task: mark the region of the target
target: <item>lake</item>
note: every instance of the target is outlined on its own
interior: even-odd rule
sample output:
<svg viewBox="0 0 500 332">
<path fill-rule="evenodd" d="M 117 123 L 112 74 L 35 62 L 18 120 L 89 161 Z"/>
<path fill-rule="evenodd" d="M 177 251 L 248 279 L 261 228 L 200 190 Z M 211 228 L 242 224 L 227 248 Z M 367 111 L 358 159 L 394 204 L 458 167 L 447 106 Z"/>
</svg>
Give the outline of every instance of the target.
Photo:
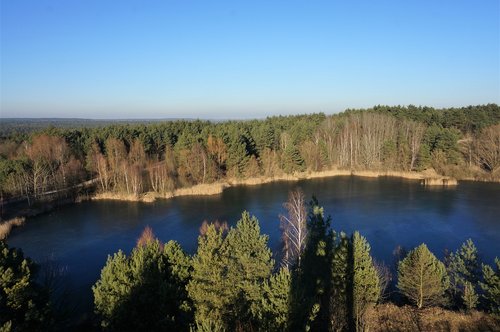
<svg viewBox="0 0 500 332">
<path fill-rule="evenodd" d="M 293 182 L 278 182 L 255 186 L 239 186 L 226 189 L 222 194 L 211 196 L 187 196 L 147 203 L 110 201 L 91 201 L 63 206 L 50 213 L 27 219 L 25 227 L 14 229 L 8 240 L 10 246 L 22 248 L 27 255 L 40 262 L 50 259 L 64 270 L 72 292 L 71 296 L 73 303 L 80 303 L 79 312 L 91 310 L 92 304 L 91 285 L 96 282 L 108 255 L 121 249 L 128 252 L 132 249 L 145 226 L 151 226 L 159 239 L 165 242 L 171 239 L 177 240 L 189 254 L 196 250 L 199 227 L 204 220 L 219 220 L 234 225 L 245 209 L 259 219 L 262 233 L 269 234 L 269 246 L 275 251 L 280 245 L 279 214 L 285 212 L 282 206 L 290 190 L 296 187 L 301 187 L 308 199 L 314 194 L 325 209 L 325 214 L 332 217 L 332 228 L 350 233 L 357 229 L 370 241 L 373 256 L 389 264 L 393 262 L 392 252 L 398 244 L 410 249 L 424 242 L 441 259 L 445 249 L 455 250 L 468 238 L 472 238 L 486 263 L 492 264 L 495 256 L 500 256 L 500 185 L 492 183 L 460 182 L 459 186 L 447 188 L 424 187 L 417 181 L 394 178 L 368 178 L 344 176 Z"/>
</svg>

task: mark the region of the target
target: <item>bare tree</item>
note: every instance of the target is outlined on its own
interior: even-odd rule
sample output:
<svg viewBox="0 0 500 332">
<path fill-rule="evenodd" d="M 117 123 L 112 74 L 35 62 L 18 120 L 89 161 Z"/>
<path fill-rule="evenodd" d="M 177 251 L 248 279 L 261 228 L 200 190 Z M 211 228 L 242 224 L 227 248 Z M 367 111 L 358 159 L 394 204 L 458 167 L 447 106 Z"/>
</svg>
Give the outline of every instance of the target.
<svg viewBox="0 0 500 332">
<path fill-rule="evenodd" d="M 488 170 L 493 173 L 497 170 L 500 165 L 500 124 L 496 124 L 498 125 L 491 126 L 484 129 L 475 141 L 474 145 L 475 149 L 476 159 L 480 165 Z"/>
<path fill-rule="evenodd" d="M 283 204 L 284 208 L 287 210 L 287 215 L 280 215 L 280 226 L 282 231 L 283 251 L 283 257 L 282 264 L 288 267 L 296 264 L 300 269 L 301 255 L 305 247 L 305 242 L 307 234 L 307 229 L 306 225 L 307 219 L 307 212 L 304 199 L 304 194 L 300 188 L 297 188 L 289 193 L 288 201 Z"/>
<path fill-rule="evenodd" d="M 377 272 L 379 280 L 380 292 L 379 301 L 383 301 L 387 299 L 389 296 L 388 292 L 388 288 L 392 280 L 392 275 L 390 269 L 384 262 L 380 261 L 374 260 L 373 264 Z"/>
</svg>

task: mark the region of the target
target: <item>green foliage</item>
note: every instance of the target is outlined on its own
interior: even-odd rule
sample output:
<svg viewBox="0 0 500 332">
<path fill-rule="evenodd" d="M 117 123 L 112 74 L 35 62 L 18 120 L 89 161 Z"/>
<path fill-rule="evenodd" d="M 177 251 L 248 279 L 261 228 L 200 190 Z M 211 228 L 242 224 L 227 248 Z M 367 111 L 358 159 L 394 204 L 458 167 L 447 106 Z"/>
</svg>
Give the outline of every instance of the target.
<svg viewBox="0 0 500 332">
<path fill-rule="evenodd" d="M 380 293 L 380 286 L 378 274 L 373 264 L 372 258 L 370 255 L 370 246 L 365 238 L 358 233 L 360 232 L 355 232 L 352 237 L 352 295 L 352 317 L 356 331 L 360 331 L 363 330 L 364 320 L 364 316 L 367 309 L 377 303 Z"/>
<path fill-rule="evenodd" d="M 445 298 L 444 294 L 449 286 L 449 281 L 444 264 L 441 262 L 430 252 L 425 244 L 421 245 L 409 252 L 407 256 L 399 263 L 398 270 L 398 281 L 397 286 L 401 293 L 419 308 L 434 305 L 445 304 Z"/>
<path fill-rule="evenodd" d="M 101 277 L 92 288 L 94 295 L 95 310 L 101 319 L 102 328 L 118 331 L 132 331 L 141 330 L 156 331 L 168 329 L 187 330 L 190 319 L 189 311 L 190 307 L 185 289 L 189 276 L 190 260 L 177 243 L 171 241 L 163 247 L 159 241 L 155 239 L 133 249 L 129 257 L 121 251 L 109 257 L 106 264 L 101 272 Z"/>
<path fill-rule="evenodd" d="M 500 316 L 500 259 L 495 257 L 496 272 L 489 265 L 483 264 L 482 266 L 483 278 L 483 282 L 479 283 L 481 288 L 483 292 L 483 299 L 485 300 L 485 304 L 489 311 L 495 315 Z"/>
<path fill-rule="evenodd" d="M 269 280 L 264 282 L 264 295 L 261 301 L 262 315 L 260 318 L 262 322 L 261 330 L 266 331 L 286 331 L 289 319 L 290 298 L 291 274 L 287 268 L 281 268 L 278 272 L 272 275 Z"/>
<path fill-rule="evenodd" d="M 283 152 L 282 163 L 282 167 L 285 172 L 290 174 L 296 171 L 305 171 L 305 164 L 303 159 L 298 149 L 292 144 L 288 144 L 286 148 L 285 148 Z"/>
<path fill-rule="evenodd" d="M 268 237 L 260 234 L 260 227 L 256 218 L 251 216 L 245 211 L 234 229 L 232 227 L 225 238 L 221 229 L 216 229 L 215 225 L 208 226 L 205 234 L 199 237 L 199 244 L 197 253 L 193 259 L 193 268 L 192 279 L 187 288 L 196 309 L 195 317 L 198 324 L 207 324 L 212 323 L 221 324 L 225 329 L 232 330 L 237 328 L 252 329 L 259 326 L 259 317 L 263 316 L 261 303 L 264 296 L 264 282 L 269 279 L 274 263 L 271 252 L 267 245 Z"/>
<path fill-rule="evenodd" d="M 475 309 L 477 306 L 479 299 L 479 297 L 476 292 L 474 288 L 474 285 L 470 282 L 466 281 L 464 285 L 463 293 L 462 296 L 462 300 L 466 309 L 469 311 Z"/>
<path fill-rule="evenodd" d="M 4 241 L 0 241 L 0 330 L 7 331 L 42 331 L 49 330 L 53 324 L 48 291 L 36 283 L 37 267 L 29 258 L 25 258 L 21 249 L 9 248 Z"/>
<path fill-rule="evenodd" d="M 215 322 L 208 320 L 200 322 L 196 322 L 195 325 L 190 328 L 190 332 L 222 332 L 226 331 L 222 323 L 220 322 Z"/>
<path fill-rule="evenodd" d="M 330 325 L 334 331 L 341 331 L 346 330 L 349 326 L 349 315 L 348 302 L 350 300 L 352 289 L 352 282 L 350 270 L 350 260 L 349 258 L 351 250 L 350 245 L 350 240 L 343 231 L 339 236 L 338 242 L 337 242 L 333 251 L 332 264 L 332 279 L 330 306 Z"/>
<path fill-rule="evenodd" d="M 199 236 L 197 252 L 192 261 L 193 266 L 192 277 L 187 287 L 189 297 L 193 302 L 195 310 L 195 320 L 197 324 L 222 323 L 232 299 L 231 299 L 233 288 L 229 283 L 227 276 L 226 266 L 228 265 L 227 245 L 225 241 L 222 229 L 217 229 L 213 224 L 208 226 L 205 234 Z"/>
<path fill-rule="evenodd" d="M 477 248 L 475 246 L 472 240 L 468 239 L 455 253 L 451 253 L 448 260 L 447 269 L 450 279 L 450 290 L 452 295 L 452 299 L 457 306 L 467 305 L 463 302 L 465 294 L 466 286 L 469 288 L 467 298 L 469 298 L 473 292 L 475 295 L 475 289 L 480 278 L 480 266 Z"/>
</svg>

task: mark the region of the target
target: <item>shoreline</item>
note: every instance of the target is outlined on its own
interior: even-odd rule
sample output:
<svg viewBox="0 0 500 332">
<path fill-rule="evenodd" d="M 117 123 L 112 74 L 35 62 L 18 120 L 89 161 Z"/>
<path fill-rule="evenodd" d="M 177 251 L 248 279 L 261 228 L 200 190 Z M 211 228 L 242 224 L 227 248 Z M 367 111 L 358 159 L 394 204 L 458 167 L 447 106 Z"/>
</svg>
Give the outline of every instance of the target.
<svg viewBox="0 0 500 332">
<path fill-rule="evenodd" d="M 335 169 L 316 172 L 302 172 L 291 174 L 286 174 L 270 177 L 264 177 L 262 176 L 243 179 L 227 179 L 211 183 L 199 184 L 193 186 L 175 189 L 165 194 L 161 194 L 153 192 L 147 192 L 139 195 L 118 193 L 109 192 L 78 196 L 74 199 L 51 202 L 49 208 L 34 208 L 26 210 L 21 213 L 14 215 L 8 220 L 0 221 L 0 224 L 5 232 L 4 240 L 7 239 L 8 235 L 13 228 L 21 227 L 24 223 L 25 219 L 31 217 L 45 213 L 58 206 L 86 201 L 96 200 L 110 200 L 147 203 L 152 203 L 159 199 L 169 199 L 174 197 L 187 196 L 206 196 L 222 194 L 225 189 L 235 186 L 252 186 L 283 181 L 295 181 L 324 178 L 339 176 L 352 176 L 370 178 L 389 177 L 420 181 L 421 185 L 431 188 L 443 188 L 456 187 L 458 184 L 458 180 L 447 176 L 441 176 L 431 169 L 420 172 L 389 171 L 349 170 Z M 487 182 L 500 183 L 500 181 L 490 181 L 472 178 L 465 178 L 459 180 L 478 182 Z M 23 222 L 17 222 L 20 218 Z"/>
<path fill-rule="evenodd" d="M 287 174 L 271 177 L 253 177 L 245 179 L 228 179 L 211 183 L 199 184 L 189 187 L 175 189 L 171 192 L 163 195 L 155 192 L 148 192 L 140 195 L 116 193 L 109 192 L 96 194 L 89 198 L 89 200 L 113 200 L 150 203 L 158 199 L 168 199 L 181 196 L 205 196 L 221 194 L 227 188 L 240 185 L 247 186 L 253 186 L 282 181 L 295 181 L 342 176 L 352 176 L 369 178 L 388 177 L 393 177 L 421 181 L 422 185 L 436 187 L 441 186 L 446 187 L 458 185 L 458 181 L 453 178 L 439 175 L 434 171 L 415 172 L 393 171 L 361 171 L 341 170 L 336 169 L 316 172 L 303 172 L 291 174 Z"/>
</svg>

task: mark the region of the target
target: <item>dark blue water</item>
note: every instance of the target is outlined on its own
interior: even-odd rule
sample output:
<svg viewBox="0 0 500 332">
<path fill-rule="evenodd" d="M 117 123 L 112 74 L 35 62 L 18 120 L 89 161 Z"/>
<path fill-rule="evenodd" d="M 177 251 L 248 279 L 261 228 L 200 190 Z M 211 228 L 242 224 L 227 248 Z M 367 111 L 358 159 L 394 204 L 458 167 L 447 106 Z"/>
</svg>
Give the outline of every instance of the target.
<svg viewBox="0 0 500 332">
<path fill-rule="evenodd" d="M 349 233 L 357 229 L 370 241 L 373 254 L 377 259 L 392 263 L 392 252 L 398 244 L 410 249 L 424 242 L 438 257 L 442 257 L 445 249 L 454 250 L 468 238 L 472 238 L 482 255 L 484 262 L 491 264 L 495 256 L 500 256 L 500 184 L 461 182 L 457 188 L 425 188 L 415 181 L 392 178 L 364 178 L 347 176 L 294 182 L 280 182 L 256 186 L 243 186 L 230 188 L 216 196 L 181 197 L 149 203 L 106 201 L 85 202 L 66 206 L 47 214 L 28 219 L 25 226 L 14 230 L 8 240 L 10 246 L 21 247 L 27 255 L 38 261 L 51 259 L 64 268 L 72 290 L 72 301 L 83 304 L 80 310 L 90 310 L 92 301 L 91 285 L 95 283 L 108 255 L 122 249 L 129 252 L 146 225 L 151 226 L 158 237 L 165 242 L 171 239 L 177 240 L 190 253 L 195 252 L 199 227 L 204 220 L 217 220 L 235 224 L 244 209 L 260 219 L 262 233 L 269 234 L 269 246 L 275 250 L 279 244 L 279 214 L 284 212 L 282 204 L 287 198 L 289 190 L 298 186 L 302 188 L 308 198 L 315 194 L 328 215 L 332 215 L 332 228 Z"/>
</svg>

